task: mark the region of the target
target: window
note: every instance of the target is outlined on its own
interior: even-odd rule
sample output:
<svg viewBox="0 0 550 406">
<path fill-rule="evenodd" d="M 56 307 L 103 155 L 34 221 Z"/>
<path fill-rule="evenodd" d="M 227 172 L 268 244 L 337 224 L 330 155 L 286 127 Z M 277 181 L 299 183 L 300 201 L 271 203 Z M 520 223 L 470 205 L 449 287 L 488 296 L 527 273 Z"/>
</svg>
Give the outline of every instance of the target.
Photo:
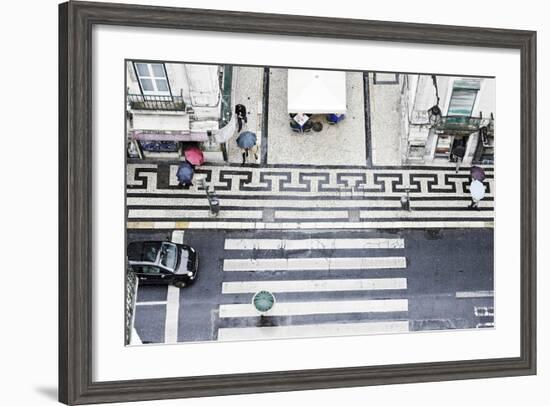
<svg viewBox="0 0 550 406">
<path fill-rule="evenodd" d="M 451 148 L 452 137 L 445 135 L 440 135 L 437 140 L 437 143 L 435 149 L 435 157 L 438 158 L 446 158 L 450 156 Z"/>
<path fill-rule="evenodd" d="M 160 268 L 156 267 L 157 266 L 138 265 L 134 265 L 132 268 L 136 273 L 141 274 L 155 275 L 160 274 Z"/>
<path fill-rule="evenodd" d="M 480 88 L 480 81 L 477 79 L 465 79 L 461 80 L 455 80 L 447 113 L 447 116 L 465 116 L 470 117 Z"/>
<path fill-rule="evenodd" d="M 144 244 L 143 242 L 143 247 L 141 260 L 143 261 L 150 262 L 156 262 L 157 256 L 160 248 L 160 244 L 156 242 L 151 243 L 147 242 L 145 242 Z"/>
<path fill-rule="evenodd" d="M 142 91 L 143 95 L 156 95 L 171 96 L 169 85 L 164 64 L 154 63 L 134 63 L 135 68 Z"/>
<path fill-rule="evenodd" d="M 160 260 L 162 265 L 172 270 L 176 268 L 178 257 L 178 250 L 176 246 L 172 244 L 164 243 L 163 242 L 160 256 Z"/>
</svg>

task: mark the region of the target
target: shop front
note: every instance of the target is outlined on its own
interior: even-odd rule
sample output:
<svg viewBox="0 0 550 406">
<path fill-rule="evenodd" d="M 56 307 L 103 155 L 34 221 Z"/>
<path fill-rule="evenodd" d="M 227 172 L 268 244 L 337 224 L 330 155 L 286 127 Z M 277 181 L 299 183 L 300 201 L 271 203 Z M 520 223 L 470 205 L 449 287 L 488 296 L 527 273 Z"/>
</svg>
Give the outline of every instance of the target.
<svg viewBox="0 0 550 406">
<path fill-rule="evenodd" d="M 434 147 L 430 154 L 434 163 L 455 162 L 459 159 L 465 164 L 494 164 L 494 120 L 492 117 L 486 119 L 478 117 L 452 116 L 448 116 L 440 119 L 431 129 Z"/>
<path fill-rule="evenodd" d="M 178 63 L 150 63 L 146 61 L 127 61 L 127 132 L 127 154 L 129 158 L 140 159 L 180 159 L 188 146 L 199 146 L 209 161 L 224 161 L 223 145 L 217 144 L 212 136 L 219 128 L 222 111 L 222 96 L 221 91 L 224 75 L 223 67 L 215 65 L 198 65 Z"/>
</svg>

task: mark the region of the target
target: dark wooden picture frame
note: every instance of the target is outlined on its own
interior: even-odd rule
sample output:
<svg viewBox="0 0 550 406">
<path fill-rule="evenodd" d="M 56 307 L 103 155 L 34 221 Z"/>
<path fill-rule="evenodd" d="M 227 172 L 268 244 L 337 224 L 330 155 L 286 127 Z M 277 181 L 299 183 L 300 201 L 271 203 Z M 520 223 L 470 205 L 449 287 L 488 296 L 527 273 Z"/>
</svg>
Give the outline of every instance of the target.
<svg viewBox="0 0 550 406">
<path fill-rule="evenodd" d="M 434 381 L 526 375 L 536 374 L 536 32 L 530 31 L 387 22 L 209 10 L 156 7 L 101 3 L 69 2 L 59 5 L 59 327 L 59 401 L 68 404 L 80 404 L 224 395 Z M 383 41 L 511 49 L 519 50 L 521 62 L 521 147 L 520 154 L 521 176 L 521 259 L 521 318 L 520 325 L 521 345 L 519 358 L 508 358 L 309 370 L 124 381 L 94 382 L 92 378 L 92 130 L 92 27 L 97 24 L 124 26 L 165 28 Z"/>
</svg>

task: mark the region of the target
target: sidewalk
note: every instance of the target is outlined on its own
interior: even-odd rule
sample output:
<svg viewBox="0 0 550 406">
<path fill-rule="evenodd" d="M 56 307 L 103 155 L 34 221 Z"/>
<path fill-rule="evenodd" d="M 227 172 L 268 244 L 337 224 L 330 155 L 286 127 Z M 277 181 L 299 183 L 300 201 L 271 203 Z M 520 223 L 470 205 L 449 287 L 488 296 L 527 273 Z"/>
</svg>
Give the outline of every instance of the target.
<svg viewBox="0 0 550 406">
<path fill-rule="evenodd" d="M 396 75 L 379 73 L 377 75 L 377 83 L 374 83 L 374 73 L 369 73 L 370 112 L 371 134 L 371 144 L 372 162 L 373 166 L 393 166 L 402 164 L 401 150 L 402 152 L 401 139 L 402 130 L 401 125 L 401 96 L 399 83 L 393 83 Z"/>
<path fill-rule="evenodd" d="M 289 125 L 289 118 L 287 104 L 288 69 L 271 68 L 269 82 L 268 147 L 268 164 L 305 164 L 322 166 L 331 165 L 343 165 L 366 166 L 366 141 L 364 107 L 363 74 L 359 72 L 350 72 L 346 73 L 347 110 L 346 118 L 342 122 L 332 126 L 323 121 L 323 130 L 319 132 L 299 133 L 293 132 Z"/>
<path fill-rule="evenodd" d="M 214 218 L 210 214 L 205 191 L 196 185 L 187 190 L 178 187 L 176 178 L 177 164 L 156 168 L 152 165 L 129 164 L 127 170 L 127 188 L 128 228 L 151 229 L 184 229 L 188 228 L 217 229 L 331 229 L 476 228 L 493 227 L 494 216 L 493 171 L 486 169 L 486 196 L 481 202 L 479 211 L 468 209 L 471 199 L 469 191 L 470 175 L 468 169 L 461 169 L 457 175 L 453 168 L 375 169 L 342 169 L 261 167 L 203 166 L 196 172 L 206 177 L 208 185 L 214 188 L 220 202 L 220 214 Z M 402 207 L 401 201 L 409 189 L 411 211 Z"/>
<path fill-rule="evenodd" d="M 246 123 L 241 131 L 248 130 L 256 133 L 257 139 L 258 150 L 261 151 L 262 130 L 263 81 L 264 69 L 260 67 L 249 67 L 233 66 L 233 83 L 232 94 L 233 104 L 232 113 L 234 113 L 234 106 L 237 104 L 244 104 L 247 110 L 248 123 Z M 242 150 L 236 145 L 236 140 L 238 133 L 226 143 L 228 155 L 228 159 L 230 163 L 242 163 Z M 254 163 L 254 158 L 252 157 L 250 162 Z M 262 154 L 258 154 L 259 161 Z"/>
</svg>

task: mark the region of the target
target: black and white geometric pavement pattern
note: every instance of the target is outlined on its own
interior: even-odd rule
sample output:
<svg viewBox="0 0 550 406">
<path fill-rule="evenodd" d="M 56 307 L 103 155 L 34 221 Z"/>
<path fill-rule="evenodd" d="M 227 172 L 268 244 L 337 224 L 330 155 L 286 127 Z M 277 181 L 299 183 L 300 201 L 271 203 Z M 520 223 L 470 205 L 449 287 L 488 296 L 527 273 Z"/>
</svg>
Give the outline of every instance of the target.
<svg viewBox="0 0 550 406">
<path fill-rule="evenodd" d="M 194 186 L 184 190 L 178 186 L 176 176 L 177 164 L 127 164 L 127 200 L 128 228 L 158 229 L 328 229 L 433 228 L 473 228 L 494 227 L 494 191 L 493 170 L 486 167 L 486 194 L 478 210 L 468 209 L 471 202 L 469 191 L 470 176 L 468 167 L 461 169 L 456 174 L 454 168 L 430 167 L 365 169 L 354 167 L 316 168 L 306 167 L 268 167 L 202 166 L 196 170 Z M 200 177 L 213 189 L 220 202 L 220 213 L 215 217 L 211 216 L 205 192 L 198 181 Z M 410 201 L 410 210 L 402 209 L 401 199 L 408 194 Z"/>
</svg>

